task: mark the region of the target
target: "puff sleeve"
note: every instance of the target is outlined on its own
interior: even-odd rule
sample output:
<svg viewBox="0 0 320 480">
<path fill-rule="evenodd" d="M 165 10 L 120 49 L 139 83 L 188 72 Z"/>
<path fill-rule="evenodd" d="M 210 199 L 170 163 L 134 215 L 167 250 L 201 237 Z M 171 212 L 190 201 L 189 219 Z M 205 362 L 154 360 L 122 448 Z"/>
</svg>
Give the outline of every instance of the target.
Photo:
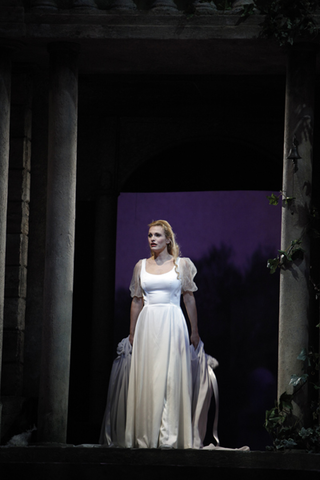
<svg viewBox="0 0 320 480">
<path fill-rule="evenodd" d="M 140 276 L 142 264 L 142 260 L 138 260 L 140 261 L 135 265 L 129 289 L 131 293 L 131 297 L 143 297 L 143 292 L 140 281 Z"/>
<path fill-rule="evenodd" d="M 198 289 L 194 281 L 194 278 L 197 272 L 197 270 L 195 266 L 192 261 L 188 258 L 181 258 L 179 262 L 179 270 L 181 277 L 182 289 L 181 287 L 182 294 L 186 292 L 194 292 L 198 290 Z"/>
</svg>

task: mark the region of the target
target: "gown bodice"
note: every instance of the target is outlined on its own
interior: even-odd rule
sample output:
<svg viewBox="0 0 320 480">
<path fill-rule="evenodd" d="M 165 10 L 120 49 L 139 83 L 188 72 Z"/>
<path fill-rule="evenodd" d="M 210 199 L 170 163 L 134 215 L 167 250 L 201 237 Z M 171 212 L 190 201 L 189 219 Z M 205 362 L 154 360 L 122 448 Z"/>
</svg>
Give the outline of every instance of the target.
<svg viewBox="0 0 320 480">
<path fill-rule="evenodd" d="M 171 304 L 180 307 L 181 286 L 181 282 L 178 277 L 175 267 L 173 269 L 166 273 L 158 275 L 148 273 L 145 268 L 146 264 L 146 260 L 144 259 L 142 264 L 141 273 L 141 286 L 143 290 L 144 306 L 149 306 L 161 304 Z"/>
</svg>

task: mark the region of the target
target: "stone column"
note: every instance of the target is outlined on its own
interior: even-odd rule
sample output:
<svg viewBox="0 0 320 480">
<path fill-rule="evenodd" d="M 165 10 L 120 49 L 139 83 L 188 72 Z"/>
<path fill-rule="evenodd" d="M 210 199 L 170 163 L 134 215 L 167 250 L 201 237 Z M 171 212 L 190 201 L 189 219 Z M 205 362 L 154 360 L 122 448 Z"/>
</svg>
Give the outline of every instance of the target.
<svg viewBox="0 0 320 480">
<path fill-rule="evenodd" d="M 1 376 L 3 333 L 4 290 L 5 286 L 5 264 L 6 242 L 7 212 L 8 182 L 9 158 L 9 141 L 10 119 L 10 106 L 11 84 L 11 49 L 0 45 L 0 133 L 0 387 L 1 385 Z M 0 428 L 1 426 L 2 403 L 0 401 Z"/>
<path fill-rule="evenodd" d="M 280 283 L 279 351 L 278 368 L 278 397 L 284 392 L 293 393 L 293 387 L 288 385 L 292 374 L 303 375 L 303 362 L 296 359 L 302 349 L 309 347 L 310 309 L 310 284 L 309 280 L 310 260 L 310 242 L 306 232 L 311 196 L 314 118 L 314 100 L 316 65 L 316 50 L 314 45 L 298 44 L 289 50 L 288 55 L 286 89 L 284 146 L 283 175 L 283 193 L 295 199 L 287 205 L 283 203 L 282 214 L 281 249 L 286 250 L 293 240 L 302 239 L 303 258 L 298 258 L 281 270 Z M 304 425 L 308 420 L 308 392 L 305 385 L 294 398 L 294 413 Z M 287 158 L 295 136 L 298 146 L 298 151 L 301 158 L 295 162 Z"/>
<path fill-rule="evenodd" d="M 2 438 L 5 439 L 17 418 L 25 399 L 23 391 L 24 363 L 25 316 L 27 283 L 30 186 L 31 149 L 32 119 L 32 69 L 26 68 L 12 75 L 11 87 L 10 138 L 9 173 L 7 217 L 6 259 L 3 339 L 2 366 L 2 389 L 1 394 L 3 406 L 2 419 Z"/>
<path fill-rule="evenodd" d="M 78 45 L 70 43 L 57 42 L 49 45 L 51 65 L 49 104 L 49 136 L 47 206 L 46 247 L 44 290 L 44 311 L 42 341 L 42 353 L 38 418 L 38 438 L 39 442 L 66 443 L 70 360 L 72 307 L 73 293 L 75 213 L 77 134 L 77 113 L 78 91 L 77 66 Z"/>
</svg>

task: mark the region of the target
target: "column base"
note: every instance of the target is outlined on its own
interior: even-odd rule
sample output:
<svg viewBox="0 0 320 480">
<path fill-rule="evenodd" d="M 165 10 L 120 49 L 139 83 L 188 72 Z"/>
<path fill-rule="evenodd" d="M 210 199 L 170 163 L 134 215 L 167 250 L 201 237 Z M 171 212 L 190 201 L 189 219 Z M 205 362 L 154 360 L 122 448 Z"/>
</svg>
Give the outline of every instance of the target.
<svg viewBox="0 0 320 480">
<path fill-rule="evenodd" d="M 132 0 L 116 0 L 111 4 L 110 9 L 111 12 L 124 13 L 132 13 L 134 12 L 138 9 Z"/>
<path fill-rule="evenodd" d="M 202 2 L 198 0 L 197 0 L 193 3 L 193 7 L 195 8 L 196 13 L 200 14 L 201 15 L 213 15 L 217 13 L 218 11 L 216 5 L 211 2 Z"/>
<path fill-rule="evenodd" d="M 178 13 L 178 10 L 176 6 L 172 0 L 156 0 L 151 4 L 150 9 L 151 13 L 152 11 L 159 14 L 159 12 L 164 13 L 169 13 L 167 14 L 174 13 Z"/>
</svg>

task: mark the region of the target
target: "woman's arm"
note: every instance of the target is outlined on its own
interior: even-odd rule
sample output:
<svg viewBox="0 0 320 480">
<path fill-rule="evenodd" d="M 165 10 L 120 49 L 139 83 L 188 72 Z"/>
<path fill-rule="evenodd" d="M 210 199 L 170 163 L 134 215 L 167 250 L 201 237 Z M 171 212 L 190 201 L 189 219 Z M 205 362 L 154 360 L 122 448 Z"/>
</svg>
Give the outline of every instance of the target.
<svg viewBox="0 0 320 480">
<path fill-rule="evenodd" d="M 196 349 L 200 340 L 198 330 L 197 311 L 195 299 L 193 293 L 188 291 L 183 293 L 183 299 L 187 312 L 191 327 L 191 332 L 190 339 L 191 343 Z"/>
<path fill-rule="evenodd" d="M 143 297 L 138 297 L 134 296 L 131 303 L 130 316 L 130 329 L 129 340 L 131 344 L 132 345 L 133 345 L 133 341 L 136 323 L 139 315 L 143 307 L 144 301 L 143 302 Z"/>
</svg>

